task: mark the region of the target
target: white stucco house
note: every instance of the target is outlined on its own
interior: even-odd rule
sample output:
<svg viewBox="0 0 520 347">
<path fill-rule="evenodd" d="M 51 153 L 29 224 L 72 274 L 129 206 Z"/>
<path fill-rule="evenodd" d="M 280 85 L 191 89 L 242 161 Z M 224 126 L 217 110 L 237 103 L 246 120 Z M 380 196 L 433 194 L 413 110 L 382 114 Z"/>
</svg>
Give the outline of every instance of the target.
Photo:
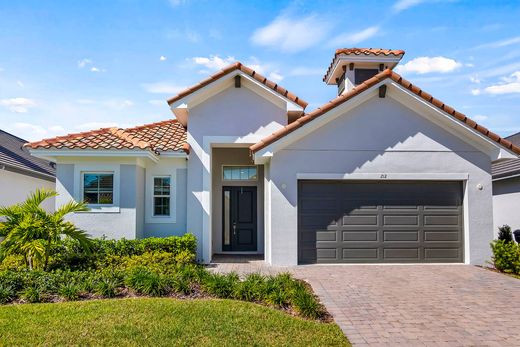
<svg viewBox="0 0 520 347">
<path fill-rule="evenodd" d="M 509 225 L 513 231 L 520 230 L 520 159 L 510 159 L 492 163 L 492 168 L 493 190 L 493 207 L 495 228 L 505 225 Z M 516 146 L 520 145 L 520 132 L 505 138 Z"/>
<path fill-rule="evenodd" d="M 55 190 L 55 170 L 54 163 L 32 156 L 24 145 L 27 141 L 0 129 L 0 206 L 9 206 L 23 202 L 30 194 L 38 189 L 43 188 L 51 190 Z M 43 203 L 43 207 L 49 211 L 54 211 L 55 205 L 54 199 L 50 198 Z"/>
<path fill-rule="evenodd" d="M 28 145 L 32 155 L 57 162 L 57 206 L 71 199 L 87 201 L 92 210 L 69 217 L 79 226 L 95 236 L 135 238 L 174 235 L 190 232 L 198 237 L 198 260 L 209 263 L 215 254 L 262 254 L 268 264 L 287 265 L 314 263 L 351 263 L 380 262 L 403 263 L 441 262 L 483 264 L 490 256 L 489 243 L 494 235 L 491 163 L 517 158 L 520 148 L 483 127 L 404 79 L 392 70 L 405 54 L 402 50 L 353 48 L 337 50 L 324 78 L 325 84 L 337 86 L 338 97 L 310 112 L 305 101 L 240 63 L 235 63 L 167 101 L 176 119 L 125 129 L 109 128 L 38 141 Z"/>
</svg>

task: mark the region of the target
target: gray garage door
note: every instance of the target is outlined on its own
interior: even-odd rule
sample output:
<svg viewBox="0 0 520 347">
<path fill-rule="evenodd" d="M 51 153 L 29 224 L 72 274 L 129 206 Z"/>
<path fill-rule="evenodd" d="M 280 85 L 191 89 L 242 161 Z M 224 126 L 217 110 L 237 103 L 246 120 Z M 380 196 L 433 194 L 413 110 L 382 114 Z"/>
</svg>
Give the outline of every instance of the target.
<svg viewBox="0 0 520 347">
<path fill-rule="evenodd" d="M 298 250 L 300 263 L 334 263 L 411 262 L 415 263 L 436 262 L 463 262 L 462 184 L 458 182 L 388 182 L 300 181 L 298 191 Z"/>
</svg>

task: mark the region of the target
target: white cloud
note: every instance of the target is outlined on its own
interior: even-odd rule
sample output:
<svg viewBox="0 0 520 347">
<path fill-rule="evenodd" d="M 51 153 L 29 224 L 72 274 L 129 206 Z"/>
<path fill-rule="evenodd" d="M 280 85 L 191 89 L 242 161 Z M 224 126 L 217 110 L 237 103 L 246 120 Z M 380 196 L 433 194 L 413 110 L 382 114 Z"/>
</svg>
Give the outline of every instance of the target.
<svg viewBox="0 0 520 347">
<path fill-rule="evenodd" d="M 12 124 L 6 128 L 8 132 L 12 133 L 19 137 L 29 141 L 39 140 L 64 134 L 65 130 L 62 126 L 55 125 L 47 127 L 44 127 L 39 125 L 22 122 L 17 122 Z"/>
<path fill-rule="evenodd" d="M 472 83 L 476 84 L 480 84 L 481 82 L 481 80 L 477 77 L 479 76 L 470 76 L 469 78 Z"/>
<path fill-rule="evenodd" d="M 235 57 L 229 56 L 226 58 L 222 58 L 217 55 L 211 55 L 208 57 L 195 57 L 190 59 L 194 64 L 203 66 L 212 71 L 220 70 L 231 64 L 235 61 Z"/>
<path fill-rule="evenodd" d="M 473 118 L 472 116 L 473 120 L 474 120 L 478 122 L 486 121 L 488 118 L 488 116 L 482 115 L 475 115 Z"/>
<path fill-rule="evenodd" d="M 83 123 L 75 126 L 75 129 L 79 131 L 86 131 L 96 129 L 114 127 L 119 127 L 118 123 L 112 122 L 86 122 L 88 123 Z"/>
<path fill-rule="evenodd" d="M 90 70 L 92 72 L 100 72 L 100 69 L 94 66 L 95 67 L 91 67 Z"/>
<path fill-rule="evenodd" d="M 159 59 L 161 61 L 166 61 L 167 59 L 167 57 L 162 55 L 161 55 Z"/>
<path fill-rule="evenodd" d="M 302 67 L 296 67 L 290 70 L 288 74 L 291 76 L 316 76 L 323 75 L 325 72 L 323 68 L 315 68 L 300 66 Z"/>
<path fill-rule="evenodd" d="M 418 5 L 424 2 L 424 0 L 398 0 L 392 7 L 393 11 L 397 13 Z"/>
<path fill-rule="evenodd" d="M 471 92 L 472 95 L 477 96 L 481 94 L 481 90 L 477 88 L 476 89 L 472 89 Z"/>
<path fill-rule="evenodd" d="M 275 82 L 278 82 L 284 79 L 284 77 L 278 72 L 270 72 L 268 78 L 271 80 Z"/>
<path fill-rule="evenodd" d="M 0 99 L 0 105 L 5 107 L 10 111 L 16 113 L 24 113 L 28 112 L 29 108 L 34 107 L 36 104 L 34 100 L 26 98 L 18 97 L 16 98 L 4 99 Z"/>
<path fill-rule="evenodd" d="M 149 100 L 148 103 L 155 106 L 164 106 L 166 105 L 166 101 L 161 99 L 152 99 L 154 100 Z"/>
<path fill-rule="evenodd" d="M 84 68 L 88 65 L 90 65 L 92 64 L 92 60 L 87 58 L 86 58 L 79 60 L 77 64 L 78 68 Z"/>
<path fill-rule="evenodd" d="M 267 25 L 256 30 L 251 37 L 251 41 L 256 45 L 274 48 L 287 52 L 298 52 L 311 47 L 321 42 L 331 28 L 330 22 L 326 18 L 321 18 L 316 15 L 311 15 L 299 18 L 294 18 L 284 15 L 280 15 Z"/>
<path fill-rule="evenodd" d="M 517 37 L 513 37 L 495 41 L 476 46 L 474 49 L 493 48 L 499 48 L 508 46 L 520 43 L 520 36 L 515 36 Z"/>
<path fill-rule="evenodd" d="M 482 90 L 484 93 L 496 95 L 507 94 L 513 94 L 520 93 L 520 71 L 516 71 L 509 76 L 501 79 L 505 82 L 486 87 Z"/>
<path fill-rule="evenodd" d="M 411 60 L 405 64 L 399 65 L 395 68 L 396 72 L 401 73 L 412 73 L 423 74 L 435 72 L 442 73 L 446 73 L 451 72 L 461 67 L 462 65 L 461 63 L 456 61 L 453 59 L 440 56 L 435 57 L 419 57 Z"/>
<path fill-rule="evenodd" d="M 185 89 L 187 87 L 176 84 L 167 82 L 156 82 L 154 83 L 146 83 L 141 86 L 149 93 L 160 94 L 167 94 L 174 95 Z"/>
<path fill-rule="evenodd" d="M 379 32 L 380 28 L 377 26 L 372 26 L 358 32 L 354 32 L 342 33 L 335 37 L 330 41 L 328 45 L 332 47 L 338 47 L 348 45 L 355 45 L 368 39 L 374 36 Z"/>
</svg>

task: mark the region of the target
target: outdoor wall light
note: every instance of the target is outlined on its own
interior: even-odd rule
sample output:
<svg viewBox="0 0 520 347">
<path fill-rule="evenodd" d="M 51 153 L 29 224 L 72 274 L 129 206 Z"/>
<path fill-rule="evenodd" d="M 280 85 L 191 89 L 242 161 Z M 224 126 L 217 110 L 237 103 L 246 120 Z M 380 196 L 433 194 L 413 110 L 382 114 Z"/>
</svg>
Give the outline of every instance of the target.
<svg viewBox="0 0 520 347">
<path fill-rule="evenodd" d="M 483 190 L 483 185 L 479 183 L 479 184 L 476 185 L 476 188 L 479 190 Z"/>
</svg>

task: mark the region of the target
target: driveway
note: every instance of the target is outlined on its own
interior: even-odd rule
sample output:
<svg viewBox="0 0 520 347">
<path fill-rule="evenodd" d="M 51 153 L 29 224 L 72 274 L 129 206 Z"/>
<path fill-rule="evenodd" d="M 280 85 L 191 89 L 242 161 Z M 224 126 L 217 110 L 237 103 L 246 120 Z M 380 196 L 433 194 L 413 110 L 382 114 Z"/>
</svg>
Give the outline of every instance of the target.
<svg viewBox="0 0 520 347">
<path fill-rule="evenodd" d="M 355 346 L 520 346 L 520 280 L 484 269 L 467 265 L 315 265 L 297 267 L 290 269 L 298 277 L 308 281 L 346 335 Z"/>
</svg>

